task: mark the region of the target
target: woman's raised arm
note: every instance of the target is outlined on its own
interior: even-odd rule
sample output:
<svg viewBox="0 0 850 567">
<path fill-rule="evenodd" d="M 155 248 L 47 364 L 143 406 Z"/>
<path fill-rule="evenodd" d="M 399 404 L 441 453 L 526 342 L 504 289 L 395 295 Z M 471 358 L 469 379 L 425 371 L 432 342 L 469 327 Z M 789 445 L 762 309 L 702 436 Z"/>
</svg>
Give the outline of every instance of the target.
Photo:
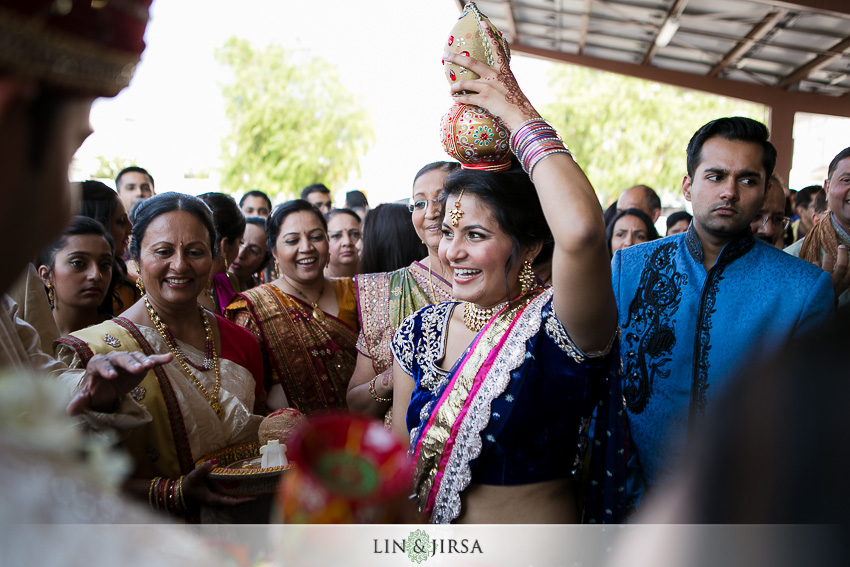
<svg viewBox="0 0 850 567">
<path fill-rule="evenodd" d="M 477 79 L 455 81 L 450 88 L 455 101 L 484 108 L 497 118 L 511 133 L 512 149 L 531 176 L 555 241 L 552 276 L 555 312 L 575 343 L 586 352 L 605 349 L 617 326 L 617 310 L 611 283 L 610 266 L 601 207 L 592 185 L 570 154 L 552 140 L 555 132 L 544 122 L 519 87 L 499 43 L 490 27 L 484 22 L 482 27 L 487 35 L 496 58 L 495 66 L 491 67 L 470 57 L 449 53 L 443 55 L 444 60 L 464 67 L 481 76 Z"/>
</svg>

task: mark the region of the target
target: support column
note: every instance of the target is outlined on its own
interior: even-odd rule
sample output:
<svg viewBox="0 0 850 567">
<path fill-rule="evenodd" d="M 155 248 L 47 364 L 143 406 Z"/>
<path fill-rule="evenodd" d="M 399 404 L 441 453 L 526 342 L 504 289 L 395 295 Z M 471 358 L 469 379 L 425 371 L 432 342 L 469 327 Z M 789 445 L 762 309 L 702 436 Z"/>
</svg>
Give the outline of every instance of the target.
<svg viewBox="0 0 850 567">
<path fill-rule="evenodd" d="M 793 130 L 795 110 L 793 105 L 781 100 L 777 100 L 770 106 L 769 119 L 770 140 L 777 150 L 777 159 L 775 171 L 787 184 L 792 164 L 794 142 L 793 137 Z"/>
</svg>

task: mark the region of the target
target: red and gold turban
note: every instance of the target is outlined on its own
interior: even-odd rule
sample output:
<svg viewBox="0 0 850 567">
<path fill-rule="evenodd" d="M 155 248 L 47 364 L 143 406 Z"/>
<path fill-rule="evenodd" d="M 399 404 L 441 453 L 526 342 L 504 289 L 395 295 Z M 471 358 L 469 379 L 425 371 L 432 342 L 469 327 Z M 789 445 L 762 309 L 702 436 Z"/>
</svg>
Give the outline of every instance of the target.
<svg viewBox="0 0 850 567">
<path fill-rule="evenodd" d="M 11 74 L 31 78 L 43 84 L 71 92 L 99 96 L 113 96 L 128 85 L 145 46 L 143 38 L 149 15 L 150 0 L 0 0 L 0 74 Z"/>
</svg>

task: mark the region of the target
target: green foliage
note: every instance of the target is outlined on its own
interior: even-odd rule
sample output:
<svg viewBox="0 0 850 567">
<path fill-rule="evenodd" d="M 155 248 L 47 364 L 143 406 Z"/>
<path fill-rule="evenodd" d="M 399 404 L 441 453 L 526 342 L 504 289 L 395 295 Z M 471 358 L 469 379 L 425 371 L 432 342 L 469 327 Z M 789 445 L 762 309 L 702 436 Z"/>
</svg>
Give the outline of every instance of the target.
<svg viewBox="0 0 850 567">
<path fill-rule="evenodd" d="M 661 195 L 671 193 L 679 194 L 682 179 L 686 172 L 686 149 L 688 141 L 698 128 L 713 119 L 724 116 L 745 116 L 762 121 L 766 121 L 766 110 L 762 105 L 575 66 L 555 65 L 550 73 L 550 87 L 557 97 L 555 102 L 540 109 L 541 113 L 555 126 L 591 181 L 604 205 L 616 199 L 622 190 L 636 184 L 645 184 L 652 187 Z"/>
<path fill-rule="evenodd" d="M 303 57 L 298 53 L 273 45 L 263 50 L 254 48 L 248 41 L 232 37 L 217 51 L 217 58 L 233 72 L 234 80 L 223 87 L 227 114 L 232 129 L 223 142 L 223 167 L 221 183 L 224 190 L 260 189 L 271 196 L 295 197 L 305 185 L 320 182 L 332 188 L 346 180 L 352 173 L 359 174 L 359 160 L 373 142 L 374 134 L 370 115 L 354 101 L 353 97 L 340 82 L 335 68 L 322 59 Z"/>
<path fill-rule="evenodd" d="M 104 156 L 97 156 L 98 166 L 96 170 L 90 176 L 91 178 L 100 179 L 114 179 L 120 171 L 127 167 L 136 165 L 135 161 L 118 157 L 108 158 Z"/>
</svg>

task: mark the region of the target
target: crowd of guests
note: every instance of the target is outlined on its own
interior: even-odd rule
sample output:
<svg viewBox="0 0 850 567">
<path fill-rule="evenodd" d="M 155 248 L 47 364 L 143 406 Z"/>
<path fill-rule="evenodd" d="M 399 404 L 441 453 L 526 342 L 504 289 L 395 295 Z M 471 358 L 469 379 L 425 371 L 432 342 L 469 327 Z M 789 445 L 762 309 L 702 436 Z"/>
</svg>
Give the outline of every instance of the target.
<svg viewBox="0 0 850 567">
<path fill-rule="evenodd" d="M 513 161 L 507 171 L 484 171 L 449 161 L 427 164 L 414 176 L 408 204 L 388 203 L 371 210 L 362 192 L 349 192 L 345 208 L 333 209 L 330 189 L 317 183 L 277 207 L 260 191 L 247 191 L 238 203 L 226 194 L 157 193 L 151 173 L 135 166 L 118 173 L 114 190 L 93 180 L 81 183 L 79 215 L 71 218 L 67 183 L 40 172 L 50 160 L 24 158 L 1 146 L 2 165 L 33 186 L 24 196 L 16 185 L 3 185 L 0 230 L 9 256 L 0 321 L 0 367 L 53 374 L 71 389 L 67 411 L 95 429 L 118 431 L 133 464 L 123 491 L 161 514 L 193 519 L 201 506 L 235 506 L 245 500 L 218 493 L 205 480 L 216 462 L 194 463 L 217 450 L 255 439 L 262 416 L 288 406 L 306 415 L 332 410 L 367 414 L 383 420 L 409 448 L 413 499 L 422 519 L 434 522 L 519 523 L 623 522 L 646 494 L 663 489 L 701 434 L 705 418 L 730 390 L 745 389 L 747 364 L 770 359 L 785 346 L 832 325 L 837 311 L 850 300 L 847 248 L 850 244 L 850 147 L 831 160 L 823 189 L 805 188 L 794 195 L 794 223 L 785 189 L 773 172 L 777 157 L 764 124 L 743 117 L 719 118 L 699 127 L 688 144 L 682 192 L 694 212 L 669 214 L 664 239 L 654 228 L 662 210 L 657 194 L 645 184 L 627 189 L 605 214 L 590 182 L 555 131 L 524 97 L 511 72 L 499 38 L 487 28 L 489 47 L 501 55 L 493 67 L 454 52 L 442 56 L 479 76 L 452 83 L 454 100 L 484 108 L 510 130 Z M 35 148 L 69 160 L 79 141 L 62 133 L 87 119 L 91 96 L 47 91 L 37 97 L 8 75 L 0 75 L 0 108 L 0 139 L 28 139 L 43 124 L 24 120 L 35 104 L 55 104 L 55 143 Z M 736 518 L 722 500 L 712 502 L 712 522 Z M 787 416 L 765 411 L 761 427 L 783 424 Z M 772 518 L 767 507 L 745 517 L 766 523 Z M 703 522 L 694 509 L 672 520 Z M 54 200 L 62 211 L 33 205 Z M 111 83 L 96 94 L 117 93 Z M 784 253 L 785 238 L 799 239 Z"/>
</svg>

